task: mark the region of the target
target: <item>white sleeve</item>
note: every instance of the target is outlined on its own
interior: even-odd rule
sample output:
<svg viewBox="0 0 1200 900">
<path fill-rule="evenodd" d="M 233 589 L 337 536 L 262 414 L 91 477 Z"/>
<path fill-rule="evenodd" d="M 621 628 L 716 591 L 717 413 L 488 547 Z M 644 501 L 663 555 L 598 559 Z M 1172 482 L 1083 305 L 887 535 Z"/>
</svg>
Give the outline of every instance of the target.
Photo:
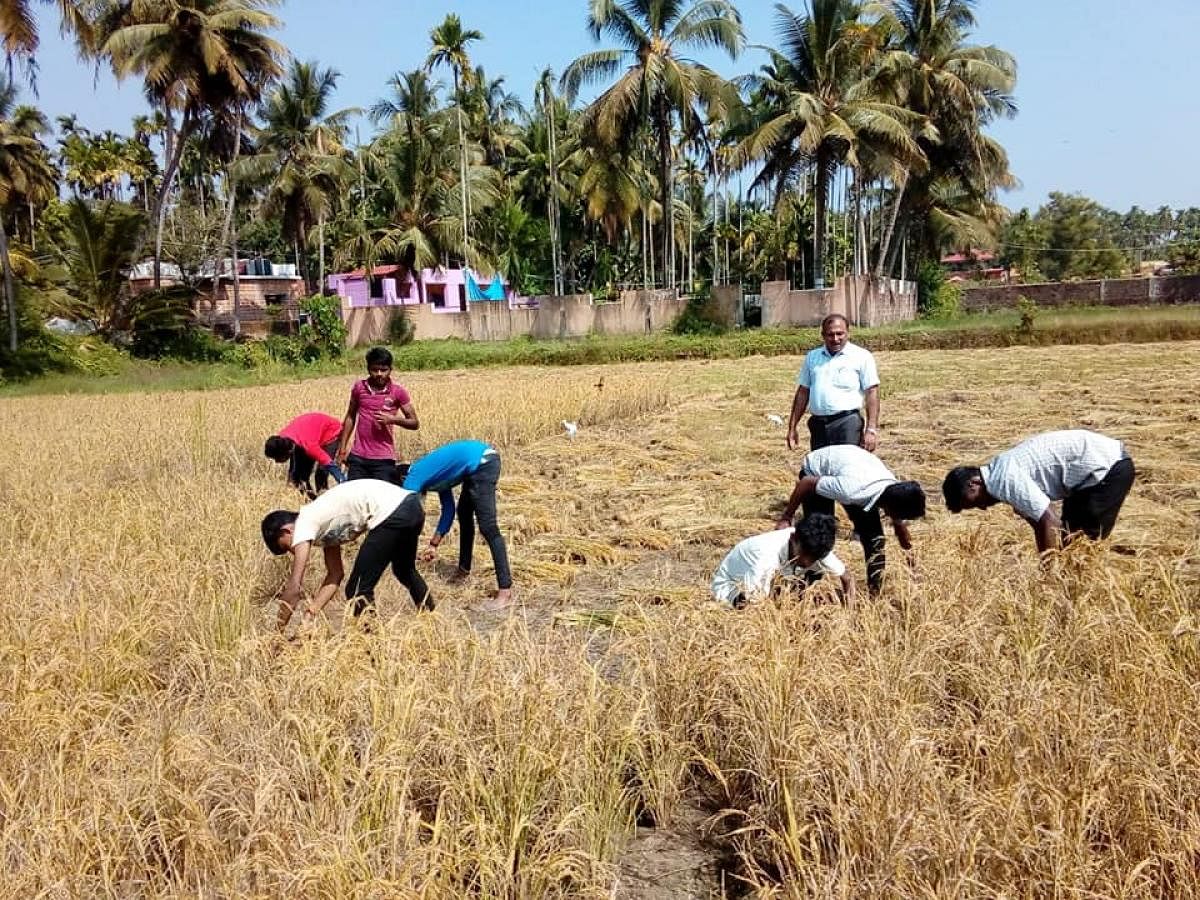
<svg viewBox="0 0 1200 900">
<path fill-rule="evenodd" d="M 306 516 L 306 511 L 302 509 L 295 520 L 292 541 L 294 546 L 299 544 L 313 541 L 317 533 L 317 526 L 313 516 L 310 514 Z"/>
<path fill-rule="evenodd" d="M 813 570 L 814 569 L 839 578 L 845 574 L 846 570 L 844 563 L 837 557 L 835 553 L 831 552 L 812 566 Z"/>
<path fill-rule="evenodd" d="M 873 356 L 870 352 L 865 352 L 865 356 L 862 364 L 860 368 L 860 388 L 865 391 L 880 384 L 878 373 L 875 360 Z"/>
</svg>

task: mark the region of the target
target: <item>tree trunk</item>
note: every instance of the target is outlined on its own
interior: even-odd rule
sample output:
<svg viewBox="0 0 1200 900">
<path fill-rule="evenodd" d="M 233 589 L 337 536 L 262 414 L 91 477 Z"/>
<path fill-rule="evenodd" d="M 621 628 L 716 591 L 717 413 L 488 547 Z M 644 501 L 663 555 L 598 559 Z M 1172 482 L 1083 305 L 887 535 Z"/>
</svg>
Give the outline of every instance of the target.
<svg viewBox="0 0 1200 900">
<path fill-rule="evenodd" d="M 717 158 L 714 145 L 710 150 L 711 156 L 711 171 L 713 182 L 712 237 L 712 283 L 715 288 L 719 283 L 719 255 L 718 242 L 719 208 L 719 183 Z"/>
<path fill-rule="evenodd" d="M 460 183 L 463 235 L 463 262 L 465 268 L 469 245 L 467 178 L 468 171 L 463 123 L 462 100 L 459 84 L 460 80 L 457 70 L 455 70 L 454 83 L 456 102 L 456 114 L 460 154 Z"/>
<path fill-rule="evenodd" d="M 8 315 L 9 337 L 8 345 L 10 352 L 16 353 L 18 347 L 18 316 L 17 312 L 15 286 L 9 252 L 9 247 L 5 223 L 0 219 L 0 264 L 3 270 L 3 286 Z"/>
<path fill-rule="evenodd" d="M 824 263 L 828 190 L 828 151 L 818 149 L 814 184 L 813 288 L 819 291 L 825 287 Z"/>
<path fill-rule="evenodd" d="M 325 243 L 324 239 L 325 211 L 325 197 L 321 196 L 321 206 L 318 210 L 318 281 L 315 294 L 320 295 L 324 293 L 325 285 Z M 323 131 L 317 130 L 317 148 L 319 156 L 324 156 L 323 139 Z"/>
<path fill-rule="evenodd" d="M 665 99 L 661 99 L 657 126 L 660 160 L 660 203 L 662 211 L 662 229 L 660 261 L 663 273 L 663 287 L 670 289 L 672 278 L 670 273 L 673 265 L 673 237 L 674 233 L 673 204 L 671 124 L 669 111 L 665 105 Z"/>
<path fill-rule="evenodd" d="M 889 257 L 894 264 L 894 257 L 891 252 L 891 248 L 909 174 L 904 173 L 896 185 L 896 196 L 889 220 L 881 239 L 875 274 L 876 279 L 885 277 L 885 271 L 890 272 Z"/>
<path fill-rule="evenodd" d="M 181 123 L 179 132 L 174 135 L 172 125 L 173 120 L 168 109 L 167 114 L 168 136 L 167 143 L 169 147 L 167 165 L 164 171 L 162 184 L 156 196 L 154 212 L 155 228 L 155 247 L 153 273 L 153 285 L 156 290 L 161 287 L 161 264 L 163 237 L 168 196 L 181 161 L 183 147 L 192 127 L 192 120 L 189 112 L 185 111 Z"/>
<path fill-rule="evenodd" d="M 884 266 L 884 277 L 891 277 L 896 270 L 897 261 L 902 247 L 906 241 L 907 224 L 902 222 L 897 225 L 896 232 L 896 236 L 892 241 L 888 251 Z"/>
<path fill-rule="evenodd" d="M 550 192 L 548 210 L 550 217 L 552 264 L 554 279 L 554 294 L 562 296 L 565 292 L 561 247 L 561 237 L 557 179 L 556 142 L 554 107 L 554 98 L 547 87 L 545 95 L 548 125 L 548 153 Z"/>
<path fill-rule="evenodd" d="M 220 255 L 234 243 L 231 239 L 232 225 L 236 200 L 236 183 L 233 172 L 240 155 L 241 141 L 244 113 L 239 110 L 232 160 L 226 170 L 225 183 L 228 195 L 222 231 L 222 237 L 215 268 L 212 301 L 214 324 L 216 317 L 216 311 L 220 287 Z M 235 339 L 241 332 L 239 299 L 235 290 L 233 309 L 233 331 Z M 236 280 L 236 257 L 233 262 L 233 275 Z"/>
<path fill-rule="evenodd" d="M 232 262 L 232 273 L 233 306 L 236 318 L 240 315 L 240 281 L 238 267 L 238 238 L 237 229 L 233 228 L 231 234 L 230 243 Z M 235 319 L 240 322 L 240 319 Z"/>
<path fill-rule="evenodd" d="M 325 286 L 325 253 L 324 230 L 324 211 L 323 209 L 318 212 L 318 241 L 319 245 L 318 260 L 318 276 L 315 294 L 319 295 L 324 293 Z"/>
</svg>

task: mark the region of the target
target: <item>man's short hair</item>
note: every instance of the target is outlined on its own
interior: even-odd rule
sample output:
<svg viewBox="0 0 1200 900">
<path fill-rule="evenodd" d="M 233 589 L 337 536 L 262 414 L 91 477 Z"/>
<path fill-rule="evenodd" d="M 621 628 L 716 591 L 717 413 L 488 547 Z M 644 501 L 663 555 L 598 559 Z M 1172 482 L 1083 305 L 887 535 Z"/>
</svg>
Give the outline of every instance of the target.
<svg viewBox="0 0 1200 900">
<path fill-rule="evenodd" d="M 264 447 L 264 455 L 268 458 L 280 463 L 288 461 L 294 451 L 295 443 L 289 438 L 278 435 L 274 435 L 267 438 Z"/>
<path fill-rule="evenodd" d="M 392 367 L 393 363 L 393 357 L 390 351 L 384 347 L 374 347 L 367 352 L 366 357 L 366 363 L 368 368 L 375 366 L 383 366 Z"/>
<path fill-rule="evenodd" d="M 981 477 L 980 467 L 960 466 L 951 470 L 944 480 L 942 489 L 946 505 L 949 511 L 953 513 L 961 512 L 964 507 L 965 496 L 970 482 L 977 477 Z"/>
<path fill-rule="evenodd" d="M 891 485 L 885 489 L 880 498 L 880 503 L 891 518 L 898 520 L 912 520 L 924 517 L 926 513 L 926 496 L 919 483 L 915 481 L 903 481 Z"/>
<path fill-rule="evenodd" d="M 821 323 L 821 332 L 823 333 L 830 324 L 839 321 L 848 328 L 849 324 L 845 316 L 841 314 L 834 313 L 826 316 Z"/>
<path fill-rule="evenodd" d="M 294 524 L 298 517 L 296 511 L 276 510 L 267 514 L 262 520 L 261 527 L 263 540 L 271 553 L 277 556 L 283 555 L 286 551 L 279 546 L 279 539 L 286 526 Z"/>
<path fill-rule="evenodd" d="M 800 549 L 815 560 L 820 560 L 829 554 L 833 549 L 836 537 L 836 521 L 833 516 L 821 512 L 797 518 L 794 527 L 795 538 Z"/>
</svg>

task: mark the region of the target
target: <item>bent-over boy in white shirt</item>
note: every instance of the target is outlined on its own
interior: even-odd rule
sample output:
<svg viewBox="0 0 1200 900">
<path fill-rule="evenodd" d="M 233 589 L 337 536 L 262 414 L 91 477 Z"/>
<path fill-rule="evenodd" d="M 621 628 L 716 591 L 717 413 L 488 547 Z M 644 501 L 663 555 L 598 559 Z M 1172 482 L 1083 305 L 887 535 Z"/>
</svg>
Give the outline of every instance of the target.
<svg viewBox="0 0 1200 900">
<path fill-rule="evenodd" d="M 836 522 L 831 515 L 817 514 L 796 520 L 794 527 L 779 529 L 747 538 L 735 546 L 724 558 L 713 577 L 711 587 L 714 599 L 731 608 L 742 608 L 746 603 L 761 600 L 770 595 L 776 577 L 804 578 L 806 585 L 814 583 L 826 574 L 840 578 L 844 601 L 853 602 L 856 594 L 855 583 L 845 566 L 832 551 L 836 536 Z"/>
</svg>

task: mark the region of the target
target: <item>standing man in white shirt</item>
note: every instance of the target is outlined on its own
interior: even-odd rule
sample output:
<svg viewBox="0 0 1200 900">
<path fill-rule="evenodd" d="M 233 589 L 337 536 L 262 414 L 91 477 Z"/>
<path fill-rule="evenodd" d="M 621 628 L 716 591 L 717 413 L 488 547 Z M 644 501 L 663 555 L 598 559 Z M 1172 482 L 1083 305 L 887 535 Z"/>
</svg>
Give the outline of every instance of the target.
<svg viewBox="0 0 1200 900">
<path fill-rule="evenodd" d="M 1081 429 L 1047 432 L 1032 437 L 993 458 L 982 467 L 960 466 L 950 471 L 943 482 L 943 494 L 948 508 L 953 514 L 969 508 L 985 509 L 1001 501 L 1010 505 L 1031 525 L 1039 553 L 1061 547 L 1079 532 L 1094 540 L 1109 536 L 1136 476 L 1134 465 L 1122 442 L 1101 434 Z M 1063 500 L 1061 517 L 1055 512 L 1052 503 Z"/>
<path fill-rule="evenodd" d="M 880 511 L 891 519 L 894 532 L 904 551 L 912 550 L 912 541 L 908 521 L 925 516 L 926 500 L 922 487 L 916 481 L 900 481 L 881 460 L 863 448 L 846 445 L 835 445 L 813 451 L 806 456 L 793 491 L 777 527 L 784 528 L 801 505 L 806 514 L 832 514 L 834 501 L 842 504 L 863 547 L 869 592 L 873 596 L 881 591 L 885 562 L 885 539 Z"/>
<path fill-rule="evenodd" d="M 284 632 L 301 597 L 304 571 L 313 547 L 322 547 L 327 575 L 304 611 L 304 620 L 315 618 L 337 593 L 344 576 L 341 547 L 366 534 L 346 586 L 346 597 L 354 599 L 353 616 L 374 609 L 374 590 L 389 564 L 419 610 L 432 610 L 435 604 L 415 564 L 420 534 L 425 521 L 421 495 L 380 479 L 359 479 L 338 484 L 298 511 L 274 510 L 261 521 L 262 538 L 273 555 L 293 554 L 292 571 L 280 599 L 277 628 Z"/>
<path fill-rule="evenodd" d="M 836 523 L 832 516 L 816 514 L 796 521 L 794 526 L 753 536 L 740 542 L 725 556 L 712 579 L 711 588 L 715 601 L 736 609 L 769 596 L 777 576 L 804 579 L 806 586 L 828 574 L 840 579 L 843 599 L 850 604 L 855 601 L 855 584 L 845 566 L 832 551 L 836 537 Z"/>
<path fill-rule="evenodd" d="M 849 326 L 844 316 L 833 314 L 825 318 L 821 327 L 823 346 L 809 352 L 797 377 L 797 388 L 787 429 L 787 445 L 790 451 L 800 447 L 798 426 L 805 412 L 809 411 L 810 450 L 839 444 L 856 445 L 873 453 L 877 445 L 879 413 L 879 380 L 875 360 L 869 351 L 849 341 Z M 865 404 L 865 423 L 862 413 Z"/>
</svg>

